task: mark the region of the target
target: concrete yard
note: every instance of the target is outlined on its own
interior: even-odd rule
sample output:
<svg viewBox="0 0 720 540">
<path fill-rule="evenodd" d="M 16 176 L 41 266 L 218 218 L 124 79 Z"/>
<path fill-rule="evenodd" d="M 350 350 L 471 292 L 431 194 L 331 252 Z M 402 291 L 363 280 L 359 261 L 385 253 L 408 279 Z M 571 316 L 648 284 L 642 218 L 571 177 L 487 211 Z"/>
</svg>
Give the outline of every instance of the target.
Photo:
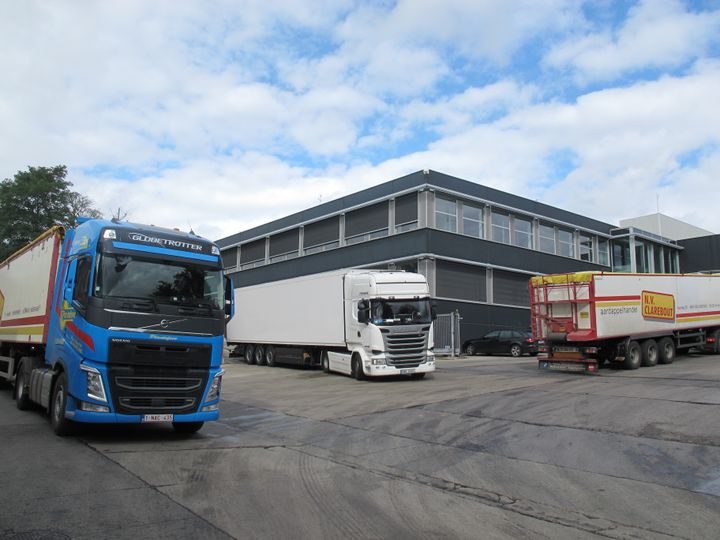
<svg viewBox="0 0 720 540">
<path fill-rule="evenodd" d="M 0 539 L 193 538 L 481 538 L 661 538 L 708 539 L 720 536 L 720 356 L 680 356 L 674 364 L 632 371 L 604 370 L 597 376 L 539 372 L 535 358 L 477 357 L 440 359 L 438 371 L 423 380 L 360 381 L 315 370 L 250 366 L 230 361 L 223 383 L 222 419 L 190 437 L 177 436 L 168 426 L 84 426 L 75 437 L 56 438 L 41 411 L 19 412 L 7 384 L 0 392 L 0 479 Z"/>
</svg>

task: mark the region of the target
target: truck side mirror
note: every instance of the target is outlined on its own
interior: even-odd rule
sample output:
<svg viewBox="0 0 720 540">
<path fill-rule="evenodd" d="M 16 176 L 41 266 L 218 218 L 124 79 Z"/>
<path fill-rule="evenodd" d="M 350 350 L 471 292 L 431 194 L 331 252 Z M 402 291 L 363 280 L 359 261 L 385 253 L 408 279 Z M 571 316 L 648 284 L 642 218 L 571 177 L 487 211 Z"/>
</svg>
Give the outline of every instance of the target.
<svg viewBox="0 0 720 540">
<path fill-rule="evenodd" d="M 437 302 L 433 300 L 431 303 L 431 320 L 433 320 L 433 321 L 437 319 Z"/>
<path fill-rule="evenodd" d="M 225 302 L 224 309 L 226 320 L 230 320 L 234 315 L 235 308 L 234 301 L 234 288 L 232 279 L 228 276 L 225 276 L 225 288 L 224 293 Z"/>
<path fill-rule="evenodd" d="M 370 308 L 369 303 L 365 300 L 360 300 L 358 303 L 358 321 L 363 324 L 367 324 L 369 321 L 369 314 Z"/>
</svg>

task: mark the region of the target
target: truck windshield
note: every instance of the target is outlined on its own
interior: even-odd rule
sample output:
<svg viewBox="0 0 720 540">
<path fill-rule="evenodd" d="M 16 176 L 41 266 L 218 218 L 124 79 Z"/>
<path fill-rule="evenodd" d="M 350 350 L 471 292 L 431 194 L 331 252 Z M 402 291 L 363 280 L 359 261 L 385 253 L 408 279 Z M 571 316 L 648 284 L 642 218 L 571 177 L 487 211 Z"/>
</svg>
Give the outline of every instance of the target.
<svg viewBox="0 0 720 540">
<path fill-rule="evenodd" d="M 430 302 L 427 298 L 420 300 L 375 300 L 371 301 L 371 322 L 376 325 L 418 324 L 427 324 L 431 322 L 431 313 Z"/>
<path fill-rule="evenodd" d="M 157 303 L 164 303 L 210 307 L 214 309 L 221 309 L 224 303 L 223 280 L 222 271 L 218 269 L 211 269 L 190 263 L 154 259 L 118 254 L 104 253 L 101 257 L 95 282 L 94 293 L 95 297 L 116 298 L 134 298 L 151 300 Z"/>
</svg>

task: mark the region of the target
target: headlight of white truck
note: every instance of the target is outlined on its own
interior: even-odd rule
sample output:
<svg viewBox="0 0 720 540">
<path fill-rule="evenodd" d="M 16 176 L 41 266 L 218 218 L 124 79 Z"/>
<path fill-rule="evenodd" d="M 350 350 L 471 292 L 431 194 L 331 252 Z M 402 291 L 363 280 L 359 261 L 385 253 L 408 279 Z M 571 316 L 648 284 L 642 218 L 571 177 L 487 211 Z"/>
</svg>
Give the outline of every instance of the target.
<svg viewBox="0 0 720 540">
<path fill-rule="evenodd" d="M 105 391 L 101 373 L 95 368 L 82 364 L 81 363 L 80 369 L 86 372 L 87 382 L 87 393 L 88 397 L 103 402 L 107 402 L 106 393 Z"/>
</svg>

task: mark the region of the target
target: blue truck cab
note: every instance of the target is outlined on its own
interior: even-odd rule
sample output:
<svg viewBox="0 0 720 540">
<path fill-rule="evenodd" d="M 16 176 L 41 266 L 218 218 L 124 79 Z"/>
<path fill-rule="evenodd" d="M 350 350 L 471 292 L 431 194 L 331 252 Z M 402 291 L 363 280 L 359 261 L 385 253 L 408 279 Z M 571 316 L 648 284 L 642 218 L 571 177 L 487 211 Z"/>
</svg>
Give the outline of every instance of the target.
<svg viewBox="0 0 720 540">
<path fill-rule="evenodd" d="M 76 422 L 115 423 L 171 422 L 176 431 L 191 433 L 201 428 L 204 422 L 218 419 L 221 384 L 225 324 L 233 315 L 233 286 L 223 272 L 220 250 L 213 243 L 191 233 L 131 223 L 89 219 L 66 231 L 57 266 L 43 365 L 34 364 L 29 371 L 27 399 L 40 403 L 49 410 L 53 428 L 60 436 L 69 433 Z"/>
</svg>

